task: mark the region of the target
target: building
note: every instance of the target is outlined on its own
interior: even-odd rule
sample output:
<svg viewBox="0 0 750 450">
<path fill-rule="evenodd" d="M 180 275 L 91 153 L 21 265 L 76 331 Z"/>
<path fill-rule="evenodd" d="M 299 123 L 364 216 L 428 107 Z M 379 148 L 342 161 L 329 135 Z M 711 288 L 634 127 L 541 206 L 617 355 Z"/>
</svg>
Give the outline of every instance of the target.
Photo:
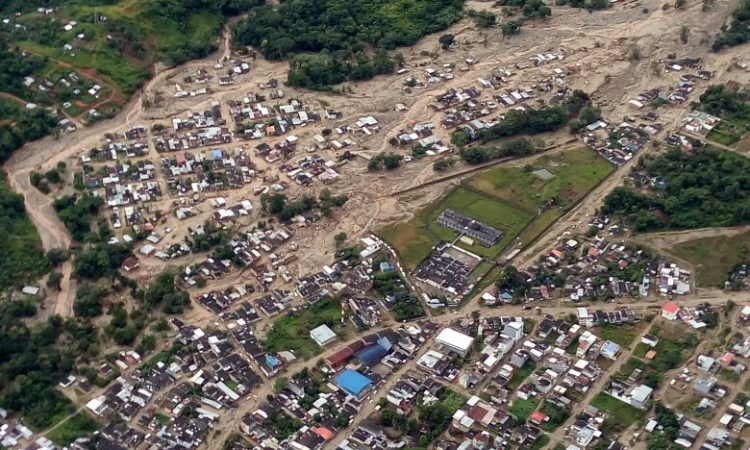
<svg viewBox="0 0 750 450">
<path fill-rule="evenodd" d="M 365 397 L 372 388 L 372 382 L 370 379 L 356 371 L 349 369 L 347 369 L 336 377 L 335 382 L 337 386 L 348 394 L 358 399 Z"/>
<path fill-rule="evenodd" d="M 509 322 L 504 325 L 503 334 L 513 340 L 513 342 L 518 342 L 522 338 L 524 334 L 523 329 L 524 327 L 523 322 Z"/>
<path fill-rule="evenodd" d="M 490 247 L 500 241 L 504 234 L 503 232 L 470 218 L 450 209 L 445 209 L 436 220 L 441 225 L 463 234 L 477 241 L 482 245 L 486 247 Z"/>
<path fill-rule="evenodd" d="M 577 308 L 578 323 L 583 326 L 592 326 L 594 323 L 594 315 L 590 314 L 586 308 L 580 307 L 582 308 Z"/>
<path fill-rule="evenodd" d="M 607 393 L 617 399 L 638 409 L 645 410 L 654 390 L 646 385 L 631 385 L 624 381 L 615 379 L 612 379 L 609 390 Z"/>
<path fill-rule="evenodd" d="M 679 311 L 679 307 L 676 303 L 672 302 L 668 302 L 663 306 L 661 314 L 663 318 L 668 320 L 673 321 L 677 320 Z"/>
<path fill-rule="evenodd" d="M 318 345 L 322 347 L 328 345 L 336 339 L 336 334 L 326 325 L 322 325 L 310 331 L 310 336 Z"/>
<path fill-rule="evenodd" d="M 620 352 L 620 346 L 612 341 L 606 340 L 602 346 L 600 352 L 601 356 L 611 360 L 615 360 Z"/>
<path fill-rule="evenodd" d="M 658 338 L 655 336 L 651 336 L 653 335 L 645 334 L 641 339 L 641 343 L 642 343 L 650 347 L 655 348 L 658 344 Z"/>
<path fill-rule="evenodd" d="M 468 354 L 471 349 L 474 342 L 474 338 L 459 332 L 450 328 L 444 328 L 437 337 L 437 344 L 464 357 Z"/>
</svg>

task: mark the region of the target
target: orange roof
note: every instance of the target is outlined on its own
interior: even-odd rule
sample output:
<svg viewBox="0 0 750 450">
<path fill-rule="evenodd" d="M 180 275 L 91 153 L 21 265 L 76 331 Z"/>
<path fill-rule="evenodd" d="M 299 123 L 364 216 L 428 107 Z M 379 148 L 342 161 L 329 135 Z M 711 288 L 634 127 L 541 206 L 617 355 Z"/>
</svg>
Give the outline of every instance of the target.
<svg viewBox="0 0 750 450">
<path fill-rule="evenodd" d="M 588 255 L 591 257 L 597 257 L 599 256 L 599 252 L 597 248 L 591 247 L 588 252 Z"/>
<path fill-rule="evenodd" d="M 649 350 L 645 356 L 646 360 L 650 360 L 654 359 L 657 354 L 658 353 L 654 350 Z"/>
<path fill-rule="evenodd" d="M 733 361 L 734 355 L 733 353 L 729 352 L 727 352 L 722 358 L 722 360 L 721 360 L 723 364 L 729 364 Z"/>
<path fill-rule="evenodd" d="M 315 427 L 310 430 L 327 441 L 332 439 L 334 435 L 332 431 L 329 429 L 325 427 Z"/>
<path fill-rule="evenodd" d="M 548 416 L 540 411 L 536 411 L 532 413 L 530 417 L 531 421 L 540 424 L 544 422 L 547 418 L 547 417 Z"/>
<path fill-rule="evenodd" d="M 679 307 L 676 303 L 672 302 L 667 302 L 663 307 L 663 311 L 674 314 L 675 313 L 679 312 Z"/>
</svg>

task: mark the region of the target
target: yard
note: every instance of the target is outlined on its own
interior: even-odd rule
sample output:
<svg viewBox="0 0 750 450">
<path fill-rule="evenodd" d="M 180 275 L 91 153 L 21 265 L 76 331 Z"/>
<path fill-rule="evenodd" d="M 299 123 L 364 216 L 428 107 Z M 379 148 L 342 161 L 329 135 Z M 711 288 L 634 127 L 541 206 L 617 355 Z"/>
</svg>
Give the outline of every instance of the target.
<svg viewBox="0 0 750 450">
<path fill-rule="evenodd" d="M 336 333 L 339 340 L 345 337 L 347 329 L 339 326 L 341 319 L 341 305 L 333 299 L 328 299 L 311 306 L 291 313 L 275 321 L 273 327 L 262 344 L 264 351 L 275 352 L 286 350 L 293 350 L 299 358 L 308 359 L 320 353 L 321 349 L 310 337 L 310 331 L 323 324 L 327 325 Z"/>
<path fill-rule="evenodd" d="M 539 403 L 539 397 L 532 397 L 527 400 L 515 397 L 512 401 L 513 405 L 508 408 L 508 412 L 514 416 L 521 423 L 525 422 L 534 411 Z"/>
<path fill-rule="evenodd" d="M 607 325 L 600 327 L 599 334 L 602 339 L 609 340 L 618 344 L 623 348 L 631 348 L 631 346 L 636 337 L 642 332 L 647 323 L 644 322 L 633 325 Z"/>
<path fill-rule="evenodd" d="M 597 395 L 589 404 L 609 414 L 610 416 L 606 423 L 612 431 L 621 431 L 626 429 L 636 422 L 644 419 L 645 413 L 603 392 Z"/>
<path fill-rule="evenodd" d="M 731 270 L 738 264 L 746 261 L 747 249 L 750 249 L 750 231 L 730 236 L 722 236 L 702 238 L 678 244 L 669 251 L 676 256 L 694 265 L 696 269 L 696 282 L 698 286 L 707 287 L 723 287 Z"/>
<path fill-rule="evenodd" d="M 507 384 L 508 390 L 514 390 L 518 388 L 523 382 L 527 378 L 535 371 L 536 367 L 536 363 L 532 360 L 528 360 L 520 369 L 514 371 L 513 375 Z"/>
<path fill-rule="evenodd" d="M 54 429 L 47 434 L 47 437 L 60 446 L 66 446 L 78 438 L 87 436 L 100 428 L 100 424 L 86 413 L 81 412 L 76 414 L 60 424 Z"/>
</svg>

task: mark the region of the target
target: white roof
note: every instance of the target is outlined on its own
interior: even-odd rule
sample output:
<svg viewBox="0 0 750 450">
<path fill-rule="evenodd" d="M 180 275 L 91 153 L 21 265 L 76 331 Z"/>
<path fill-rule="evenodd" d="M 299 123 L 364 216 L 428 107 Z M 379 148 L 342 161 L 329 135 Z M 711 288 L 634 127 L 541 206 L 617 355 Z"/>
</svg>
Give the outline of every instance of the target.
<svg viewBox="0 0 750 450">
<path fill-rule="evenodd" d="M 437 337 L 437 342 L 440 344 L 459 349 L 462 351 L 468 351 L 473 344 L 474 338 L 459 332 L 450 328 L 444 328 Z"/>
<path fill-rule="evenodd" d="M 326 343 L 337 337 L 336 334 L 326 325 L 322 325 L 310 331 L 310 337 L 314 340 L 319 344 Z"/>
</svg>

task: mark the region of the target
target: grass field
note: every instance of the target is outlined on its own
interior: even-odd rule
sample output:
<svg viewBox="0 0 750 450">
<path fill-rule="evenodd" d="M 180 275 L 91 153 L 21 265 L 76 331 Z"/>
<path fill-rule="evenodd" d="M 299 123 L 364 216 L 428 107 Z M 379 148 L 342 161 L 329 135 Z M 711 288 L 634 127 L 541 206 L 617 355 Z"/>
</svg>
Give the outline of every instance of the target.
<svg viewBox="0 0 750 450">
<path fill-rule="evenodd" d="M 532 171 L 546 169 L 554 175 L 550 180 L 544 180 L 533 173 L 516 167 L 501 167 L 477 174 L 468 180 L 468 184 L 476 189 L 529 211 L 534 212 L 551 198 L 556 198 L 556 205 L 565 207 L 571 205 L 581 198 L 614 170 L 614 166 L 588 149 L 581 148 L 553 156 L 543 156 L 537 159 L 532 166 Z"/>
<path fill-rule="evenodd" d="M 520 422 L 525 422 L 528 418 L 535 410 L 539 402 L 539 397 L 532 397 L 527 400 L 515 397 L 512 401 L 513 405 L 508 408 L 508 412 L 514 416 Z"/>
<path fill-rule="evenodd" d="M 100 428 L 100 423 L 87 414 L 82 412 L 71 417 L 67 420 L 59 425 L 47 435 L 53 442 L 61 446 L 66 446 L 78 438 L 87 436 Z"/>
<path fill-rule="evenodd" d="M 669 251 L 674 255 L 694 265 L 697 285 L 705 287 L 723 287 L 730 271 L 737 265 L 745 261 L 747 251 L 750 247 L 750 231 L 733 236 L 708 237 L 682 243 L 675 246 Z"/>
<path fill-rule="evenodd" d="M 606 422 L 612 431 L 621 431 L 626 429 L 637 421 L 642 420 L 645 416 L 644 412 L 633 407 L 603 392 L 597 395 L 590 403 L 593 406 L 608 413 L 610 417 Z"/>
<path fill-rule="evenodd" d="M 292 350 L 301 358 L 308 359 L 320 353 L 321 349 L 312 339 L 309 334 L 311 330 L 323 324 L 327 324 L 337 335 L 340 340 L 345 337 L 347 329 L 339 326 L 341 318 L 341 305 L 337 301 L 331 299 L 322 301 L 310 307 L 283 317 L 275 321 L 273 327 L 262 344 L 264 351 L 275 352 L 286 350 Z"/>
<path fill-rule="evenodd" d="M 730 146 L 739 140 L 737 136 L 717 130 L 713 130 L 708 133 L 706 137 L 710 140 L 727 146 Z"/>
<path fill-rule="evenodd" d="M 443 241 L 452 242 L 456 237 L 455 231 L 437 224 L 436 219 L 446 209 L 452 209 L 503 231 L 505 234 L 498 244 L 488 248 L 478 244 L 468 245 L 459 241 L 459 246 L 481 256 L 493 258 L 505 249 L 533 218 L 532 214 L 521 210 L 503 202 L 497 201 L 479 193 L 464 188 L 459 186 L 441 200 L 419 211 L 414 218 L 406 222 L 387 226 L 379 230 L 378 234 L 387 242 L 397 250 L 405 266 L 410 269 L 414 267 L 429 254 L 433 247 Z"/>
<path fill-rule="evenodd" d="M 377 233 L 398 251 L 406 268 L 412 268 L 427 255 L 436 244 L 445 241 L 453 241 L 457 235 L 454 231 L 440 225 L 434 220 L 446 209 L 451 209 L 503 231 L 505 234 L 499 243 L 489 248 L 477 244 L 469 245 L 459 242 L 460 247 L 487 258 L 495 258 L 518 239 L 523 246 L 531 243 L 567 209 L 581 198 L 613 171 L 613 166 L 587 149 L 575 149 L 560 155 L 539 157 L 533 166 L 531 171 L 545 169 L 554 175 L 546 181 L 522 167 L 498 167 L 472 176 L 442 199 L 421 210 L 411 220 L 382 228 Z M 542 206 L 554 197 L 554 205 L 538 214 Z"/>
</svg>

